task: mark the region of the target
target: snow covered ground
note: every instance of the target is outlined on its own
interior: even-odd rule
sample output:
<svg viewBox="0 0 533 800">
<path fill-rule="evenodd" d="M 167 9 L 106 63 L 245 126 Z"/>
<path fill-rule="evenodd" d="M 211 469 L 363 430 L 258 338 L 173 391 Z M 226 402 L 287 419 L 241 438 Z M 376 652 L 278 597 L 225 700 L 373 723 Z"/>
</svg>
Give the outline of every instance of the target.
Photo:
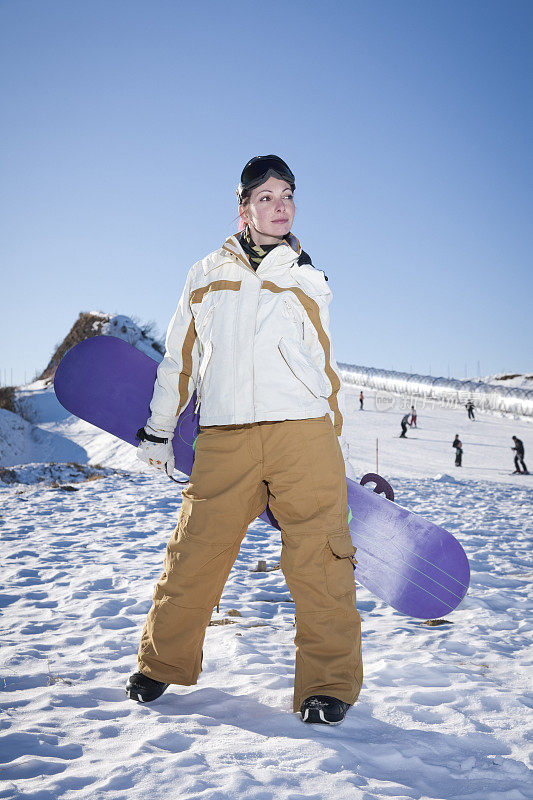
<svg viewBox="0 0 533 800">
<path fill-rule="evenodd" d="M 532 444 L 532 422 L 486 414 L 469 423 L 464 409 L 419 408 L 419 430 L 409 430 L 407 440 L 398 439 L 402 398 L 377 399 L 366 391 L 365 411 L 359 412 L 358 390 L 350 388 L 347 421 L 353 464 L 359 475 L 375 470 L 376 437 L 379 441 L 379 469 L 393 484 L 398 502 L 446 527 L 458 537 L 471 560 L 472 578 L 469 594 L 447 623 L 433 628 L 399 614 L 362 588 L 358 589 L 358 605 L 362 616 L 365 680 L 360 699 L 339 728 L 305 725 L 291 712 L 294 607 L 280 571 L 254 572 L 259 558 L 276 568 L 280 553 L 279 534 L 260 521 L 252 524 L 206 637 L 204 670 L 196 687 L 172 687 L 155 703 L 145 707 L 125 699 L 123 684 L 135 667 L 138 639 L 181 499 L 173 483 L 136 463 L 133 449 L 64 414 L 44 387 L 36 385 L 25 393 L 34 410 L 34 428 L 24 426 L 10 439 L 23 461 L 73 461 L 106 469 L 84 473 L 71 467 L 33 465 L 18 469 L 41 483 L 0 484 L 0 547 L 4 579 L 0 597 L 2 640 L 0 727 L 0 798 L 40 800 L 157 800 L 170 797 L 182 800 L 326 800 L 407 800 L 520 800 L 533 797 L 531 742 L 533 738 L 531 675 L 531 523 L 532 477 L 512 475 L 511 434 L 524 440 L 527 461 Z M 54 437 L 54 458 L 23 446 L 40 433 Z M 451 441 L 458 432 L 465 448 L 463 469 L 455 468 Z M 0 433 L 4 439 L 12 420 L 1 416 Z"/>
</svg>

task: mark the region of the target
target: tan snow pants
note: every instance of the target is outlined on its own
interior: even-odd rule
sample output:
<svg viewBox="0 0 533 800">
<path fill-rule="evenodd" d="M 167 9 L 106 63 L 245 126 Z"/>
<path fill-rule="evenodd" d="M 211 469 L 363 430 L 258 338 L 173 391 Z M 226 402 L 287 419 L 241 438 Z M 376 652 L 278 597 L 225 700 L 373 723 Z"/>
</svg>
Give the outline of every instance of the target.
<svg viewBox="0 0 533 800">
<path fill-rule="evenodd" d="M 144 627 L 139 650 L 139 669 L 148 676 L 164 682 L 185 685 L 196 684 L 201 667 L 205 631 L 250 523 L 265 509 L 267 501 L 280 526 L 282 543 L 281 567 L 296 607 L 294 711 L 311 694 L 331 695 L 353 705 L 362 685 L 361 633 L 360 618 L 356 608 L 353 557 L 355 550 L 349 535 L 344 461 L 329 415 L 317 419 L 258 423 L 238 426 L 213 426 L 202 428 L 197 441 L 195 459 L 188 487 L 183 492 L 183 502 L 177 526 L 167 546 L 163 573 L 154 590 L 153 603 Z"/>
</svg>

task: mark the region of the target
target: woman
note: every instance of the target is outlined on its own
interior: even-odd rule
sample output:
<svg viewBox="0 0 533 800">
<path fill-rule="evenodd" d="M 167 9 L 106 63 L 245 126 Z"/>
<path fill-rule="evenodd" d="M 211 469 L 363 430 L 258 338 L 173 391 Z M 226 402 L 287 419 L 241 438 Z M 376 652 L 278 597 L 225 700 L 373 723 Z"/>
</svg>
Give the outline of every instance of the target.
<svg viewBox="0 0 533 800">
<path fill-rule="evenodd" d="M 195 685 L 201 669 L 204 634 L 248 527 L 268 503 L 281 528 L 282 547 L 281 566 L 296 606 L 294 711 L 300 711 L 305 722 L 339 723 L 359 694 L 362 681 L 360 618 L 356 609 L 353 561 L 355 550 L 349 535 L 345 466 L 338 438 L 342 433 L 339 376 L 330 348 L 328 310 L 331 294 L 323 272 L 317 271 L 293 234 L 295 178 L 286 163 L 275 155 L 255 157 L 245 166 L 237 192 L 243 230 L 192 267 L 166 339 L 166 355 L 158 369 L 149 418 L 141 435 L 138 457 L 171 475 L 174 465 L 171 443 L 177 420 L 196 388 L 200 415 L 200 433 L 196 444 L 194 464 L 176 527 L 167 548 L 163 574 L 157 584 L 139 648 L 139 670 L 130 677 L 126 688 L 129 698 L 146 702 L 156 699 L 171 684 Z"/>
</svg>

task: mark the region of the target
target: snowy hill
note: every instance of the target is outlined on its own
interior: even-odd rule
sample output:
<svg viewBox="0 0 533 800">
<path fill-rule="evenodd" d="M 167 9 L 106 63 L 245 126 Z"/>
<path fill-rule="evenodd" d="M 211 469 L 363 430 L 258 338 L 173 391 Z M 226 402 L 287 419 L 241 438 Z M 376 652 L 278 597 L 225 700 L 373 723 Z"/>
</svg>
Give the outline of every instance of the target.
<svg viewBox="0 0 533 800">
<path fill-rule="evenodd" d="M 533 389 L 533 374 L 498 373 L 493 375 L 480 378 L 480 381 L 493 385 L 505 386 L 509 388 L 517 388 L 529 390 Z"/>
</svg>

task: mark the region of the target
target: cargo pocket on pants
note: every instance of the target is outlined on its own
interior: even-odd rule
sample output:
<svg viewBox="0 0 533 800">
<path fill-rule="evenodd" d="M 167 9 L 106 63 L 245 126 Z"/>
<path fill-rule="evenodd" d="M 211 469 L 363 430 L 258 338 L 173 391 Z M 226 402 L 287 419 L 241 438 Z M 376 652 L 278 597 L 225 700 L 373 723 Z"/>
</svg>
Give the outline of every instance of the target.
<svg viewBox="0 0 533 800">
<path fill-rule="evenodd" d="M 328 536 L 328 545 L 325 556 L 325 566 L 327 590 L 332 597 L 339 598 L 351 591 L 354 586 L 354 564 L 357 563 L 354 557 L 356 549 L 351 540 L 349 533 L 335 533 Z"/>
</svg>

